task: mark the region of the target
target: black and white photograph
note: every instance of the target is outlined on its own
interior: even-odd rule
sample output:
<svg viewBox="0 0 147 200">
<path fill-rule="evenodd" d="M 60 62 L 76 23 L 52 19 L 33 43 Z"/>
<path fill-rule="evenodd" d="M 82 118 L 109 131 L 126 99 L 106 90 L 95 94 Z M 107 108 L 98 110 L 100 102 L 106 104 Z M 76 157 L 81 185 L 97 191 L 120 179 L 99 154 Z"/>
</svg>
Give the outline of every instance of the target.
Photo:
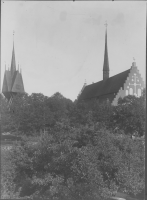
<svg viewBox="0 0 147 200">
<path fill-rule="evenodd" d="M 85 200 L 145 200 L 145 132 L 146 110 L 146 19 L 147 5 L 145 1 L 78 1 L 1 1 L 1 112 L 0 116 L 1 128 L 1 199 L 14 199 Z"/>
</svg>

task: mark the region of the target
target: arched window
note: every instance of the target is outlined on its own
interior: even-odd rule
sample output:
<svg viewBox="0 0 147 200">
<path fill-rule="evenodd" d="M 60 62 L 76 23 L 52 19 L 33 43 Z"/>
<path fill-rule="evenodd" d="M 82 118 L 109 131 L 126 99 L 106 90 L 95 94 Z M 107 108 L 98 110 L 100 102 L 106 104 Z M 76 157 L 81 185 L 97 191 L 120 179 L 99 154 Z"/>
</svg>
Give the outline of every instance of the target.
<svg viewBox="0 0 147 200">
<path fill-rule="evenodd" d="M 128 90 L 126 90 L 126 97 L 128 94 Z"/>
<path fill-rule="evenodd" d="M 133 89 L 131 87 L 129 90 L 129 94 L 132 95 L 133 95 Z"/>
<path fill-rule="evenodd" d="M 141 95 L 141 89 L 139 87 L 138 92 L 138 97 L 142 96 Z"/>
</svg>

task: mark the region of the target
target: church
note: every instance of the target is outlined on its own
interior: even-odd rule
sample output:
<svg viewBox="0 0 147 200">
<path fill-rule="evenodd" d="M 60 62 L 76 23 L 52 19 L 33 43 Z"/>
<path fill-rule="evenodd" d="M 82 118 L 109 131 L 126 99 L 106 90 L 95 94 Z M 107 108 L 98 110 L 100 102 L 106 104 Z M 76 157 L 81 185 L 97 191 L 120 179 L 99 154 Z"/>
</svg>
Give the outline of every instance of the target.
<svg viewBox="0 0 147 200">
<path fill-rule="evenodd" d="M 98 99 L 100 103 L 101 102 L 106 101 L 110 101 L 113 106 L 117 105 L 118 99 L 124 97 L 128 95 L 134 95 L 138 97 L 141 96 L 142 92 L 144 88 L 144 83 L 142 78 L 137 68 L 135 60 L 133 61 L 132 65 L 129 69 L 111 77 L 109 77 L 109 61 L 108 57 L 107 38 L 107 25 L 106 23 L 105 42 L 104 58 L 103 69 L 103 80 L 89 85 L 84 84 L 83 88 L 78 96 L 78 101 L 85 100 Z"/>
<path fill-rule="evenodd" d="M 21 69 L 19 71 L 19 65 L 17 70 L 16 67 L 15 54 L 14 47 L 14 40 L 13 43 L 13 47 L 12 54 L 11 67 L 12 68 L 8 69 L 7 70 L 5 66 L 4 80 L 3 81 L 2 92 L 7 100 L 8 100 L 8 103 L 11 99 L 12 101 L 13 96 L 18 93 L 23 93 L 25 92 L 24 87 L 22 76 Z"/>
</svg>

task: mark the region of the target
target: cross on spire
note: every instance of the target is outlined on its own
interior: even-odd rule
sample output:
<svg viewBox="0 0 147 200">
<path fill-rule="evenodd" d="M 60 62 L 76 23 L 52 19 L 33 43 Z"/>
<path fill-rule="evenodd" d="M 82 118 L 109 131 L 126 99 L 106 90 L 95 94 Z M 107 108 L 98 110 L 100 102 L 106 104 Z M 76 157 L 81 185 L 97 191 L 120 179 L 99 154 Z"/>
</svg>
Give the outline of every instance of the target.
<svg viewBox="0 0 147 200">
<path fill-rule="evenodd" d="M 132 67 L 135 67 L 136 66 L 136 62 L 134 56 L 133 59 Z"/>
<path fill-rule="evenodd" d="M 107 25 L 107 20 L 104 25 L 106 26 L 107 29 L 108 23 Z"/>
<path fill-rule="evenodd" d="M 14 40 L 14 33 L 15 33 L 13 29 L 13 42 Z"/>
</svg>

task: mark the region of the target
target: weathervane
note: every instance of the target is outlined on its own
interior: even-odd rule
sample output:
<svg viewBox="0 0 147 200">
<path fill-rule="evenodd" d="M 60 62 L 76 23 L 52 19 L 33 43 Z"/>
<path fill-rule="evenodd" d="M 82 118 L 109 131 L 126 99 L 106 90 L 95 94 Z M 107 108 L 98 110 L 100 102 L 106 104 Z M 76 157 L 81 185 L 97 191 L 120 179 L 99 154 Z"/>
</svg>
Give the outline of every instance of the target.
<svg viewBox="0 0 147 200">
<path fill-rule="evenodd" d="M 133 60 L 135 63 L 135 58 L 133 56 Z"/>
</svg>

